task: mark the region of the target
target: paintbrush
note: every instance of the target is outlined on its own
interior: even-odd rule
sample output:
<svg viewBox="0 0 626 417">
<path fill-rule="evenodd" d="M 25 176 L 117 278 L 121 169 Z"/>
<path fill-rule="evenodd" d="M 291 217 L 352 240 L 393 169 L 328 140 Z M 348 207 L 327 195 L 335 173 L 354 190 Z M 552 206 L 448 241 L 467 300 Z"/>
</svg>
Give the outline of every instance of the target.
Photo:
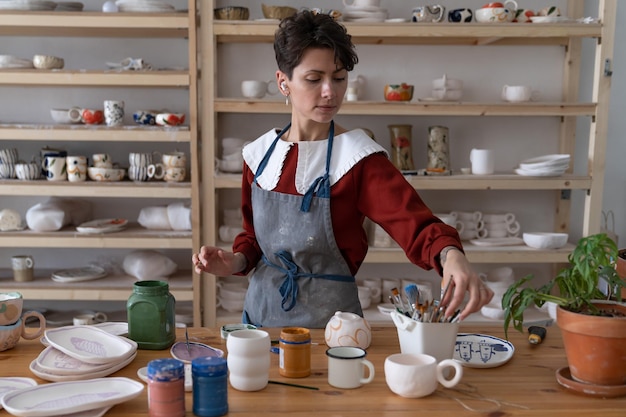
<svg viewBox="0 0 626 417">
<path fill-rule="evenodd" d="M 419 290 L 416 284 L 407 284 L 404 289 L 407 298 L 409 309 L 409 313 L 412 317 L 417 308 L 419 301 L 419 297 L 420 295 Z"/>
<path fill-rule="evenodd" d="M 188 354 L 190 355 L 190 347 L 188 333 L 188 329 L 186 325 L 185 328 L 185 334 L 186 346 Z"/>
<path fill-rule="evenodd" d="M 272 384 L 288 386 L 293 387 L 306 389 L 313 390 L 319 390 L 319 388 L 318 387 L 302 385 L 298 384 L 289 383 L 272 380 L 269 380 L 268 383 Z"/>
<path fill-rule="evenodd" d="M 391 290 L 394 300 L 395 298 L 395 303 L 397 307 L 400 311 L 401 312 L 405 314 L 407 313 L 407 311 L 404 307 L 404 304 L 401 296 L 398 289 L 395 287 L 391 289 Z"/>
</svg>

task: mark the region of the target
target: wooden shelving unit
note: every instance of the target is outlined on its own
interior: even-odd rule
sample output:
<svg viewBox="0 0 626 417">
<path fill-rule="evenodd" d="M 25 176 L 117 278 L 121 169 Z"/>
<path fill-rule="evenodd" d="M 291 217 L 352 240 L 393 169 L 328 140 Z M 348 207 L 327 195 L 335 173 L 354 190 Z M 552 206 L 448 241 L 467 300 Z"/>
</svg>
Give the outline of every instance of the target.
<svg viewBox="0 0 626 417">
<path fill-rule="evenodd" d="M 56 141 L 89 143 L 108 142 L 118 143 L 165 144 L 172 143 L 187 154 L 190 168 L 187 182 L 178 183 L 156 182 L 135 183 L 130 181 L 110 182 L 64 182 L 0 180 L 0 196 L 32 197 L 37 196 L 76 197 L 104 199 L 112 203 L 126 199 L 179 199 L 191 202 L 192 230 L 183 232 L 148 230 L 134 223 L 121 232 L 91 235 L 78 233 L 74 228 L 66 228 L 55 232 L 39 233 L 32 231 L 5 232 L 0 235 L 0 248 L 47 248 L 106 249 L 145 249 L 184 250 L 190 254 L 200 246 L 200 190 L 198 129 L 197 70 L 197 9 L 195 0 L 188 0 L 184 11 L 175 13 L 32 12 L 0 11 L 0 36 L 14 38 L 34 36 L 96 38 L 184 39 L 187 45 L 188 58 L 183 70 L 134 71 L 65 69 L 61 70 L 0 69 L 0 88 L 18 86 L 30 87 L 107 89 L 112 88 L 141 89 L 174 89 L 186 91 L 189 98 L 185 127 L 150 127 L 137 125 L 118 127 L 79 125 L 30 124 L 0 123 L 0 141 L 18 148 L 20 143 L 40 142 L 47 145 Z M 135 277 L 111 275 L 99 280 L 75 283 L 59 283 L 52 281 L 44 265 L 39 265 L 35 281 L 23 283 L 3 279 L 2 288 L 20 291 L 27 300 L 81 300 L 120 301 L 128 299 Z M 189 270 L 191 265 L 180 265 L 179 270 L 170 280 L 170 289 L 178 301 L 193 301 L 194 325 L 201 325 L 202 304 L 200 276 Z M 68 267 L 76 267 L 73 260 L 67 259 Z M 0 274 L 10 276 L 10 267 L 8 272 Z"/>
</svg>

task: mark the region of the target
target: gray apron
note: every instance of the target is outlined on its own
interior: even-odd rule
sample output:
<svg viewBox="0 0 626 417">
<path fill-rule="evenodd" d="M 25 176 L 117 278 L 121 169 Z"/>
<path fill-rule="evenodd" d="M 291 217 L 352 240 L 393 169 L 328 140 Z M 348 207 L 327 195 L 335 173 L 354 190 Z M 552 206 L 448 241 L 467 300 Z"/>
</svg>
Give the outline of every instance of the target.
<svg viewBox="0 0 626 417">
<path fill-rule="evenodd" d="M 251 277 L 244 305 L 243 321 L 257 326 L 274 327 L 297 326 L 311 328 L 324 328 L 336 311 L 352 312 L 363 315 L 359 300 L 356 282 L 336 243 L 331 222 L 329 169 L 334 135 L 334 125 L 331 121 L 327 152 L 325 174 L 314 181 L 304 196 L 281 193 L 262 189 L 257 182 L 281 136 L 289 129 L 290 124 L 280 132 L 266 153 L 257 170 L 252 186 L 251 199 L 256 237 L 263 254 Z"/>
</svg>

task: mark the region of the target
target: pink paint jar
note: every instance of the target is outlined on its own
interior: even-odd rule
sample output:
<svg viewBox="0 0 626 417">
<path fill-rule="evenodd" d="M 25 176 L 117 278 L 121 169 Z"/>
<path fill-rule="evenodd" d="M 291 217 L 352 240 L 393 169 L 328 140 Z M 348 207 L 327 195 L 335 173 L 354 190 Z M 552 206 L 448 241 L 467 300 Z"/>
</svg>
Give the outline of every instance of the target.
<svg viewBox="0 0 626 417">
<path fill-rule="evenodd" d="M 147 370 L 148 382 L 148 405 L 150 417 L 185 417 L 185 399 L 184 380 L 185 376 L 184 365 L 182 361 L 175 359 L 168 358 L 152 360 L 148 364 Z"/>
</svg>

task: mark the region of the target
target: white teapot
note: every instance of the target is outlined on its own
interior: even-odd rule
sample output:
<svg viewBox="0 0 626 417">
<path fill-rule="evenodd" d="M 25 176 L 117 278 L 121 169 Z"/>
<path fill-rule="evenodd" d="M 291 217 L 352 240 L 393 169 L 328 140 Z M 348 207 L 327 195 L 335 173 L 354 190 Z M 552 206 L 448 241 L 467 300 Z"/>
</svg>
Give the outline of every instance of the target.
<svg viewBox="0 0 626 417">
<path fill-rule="evenodd" d="M 327 324 L 325 330 L 325 342 L 330 347 L 346 346 L 357 347 L 364 349 L 368 348 L 371 342 L 371 328 L 369 324 L 365 319 L 354 313 L 337 311 Z"/>
</svg>

